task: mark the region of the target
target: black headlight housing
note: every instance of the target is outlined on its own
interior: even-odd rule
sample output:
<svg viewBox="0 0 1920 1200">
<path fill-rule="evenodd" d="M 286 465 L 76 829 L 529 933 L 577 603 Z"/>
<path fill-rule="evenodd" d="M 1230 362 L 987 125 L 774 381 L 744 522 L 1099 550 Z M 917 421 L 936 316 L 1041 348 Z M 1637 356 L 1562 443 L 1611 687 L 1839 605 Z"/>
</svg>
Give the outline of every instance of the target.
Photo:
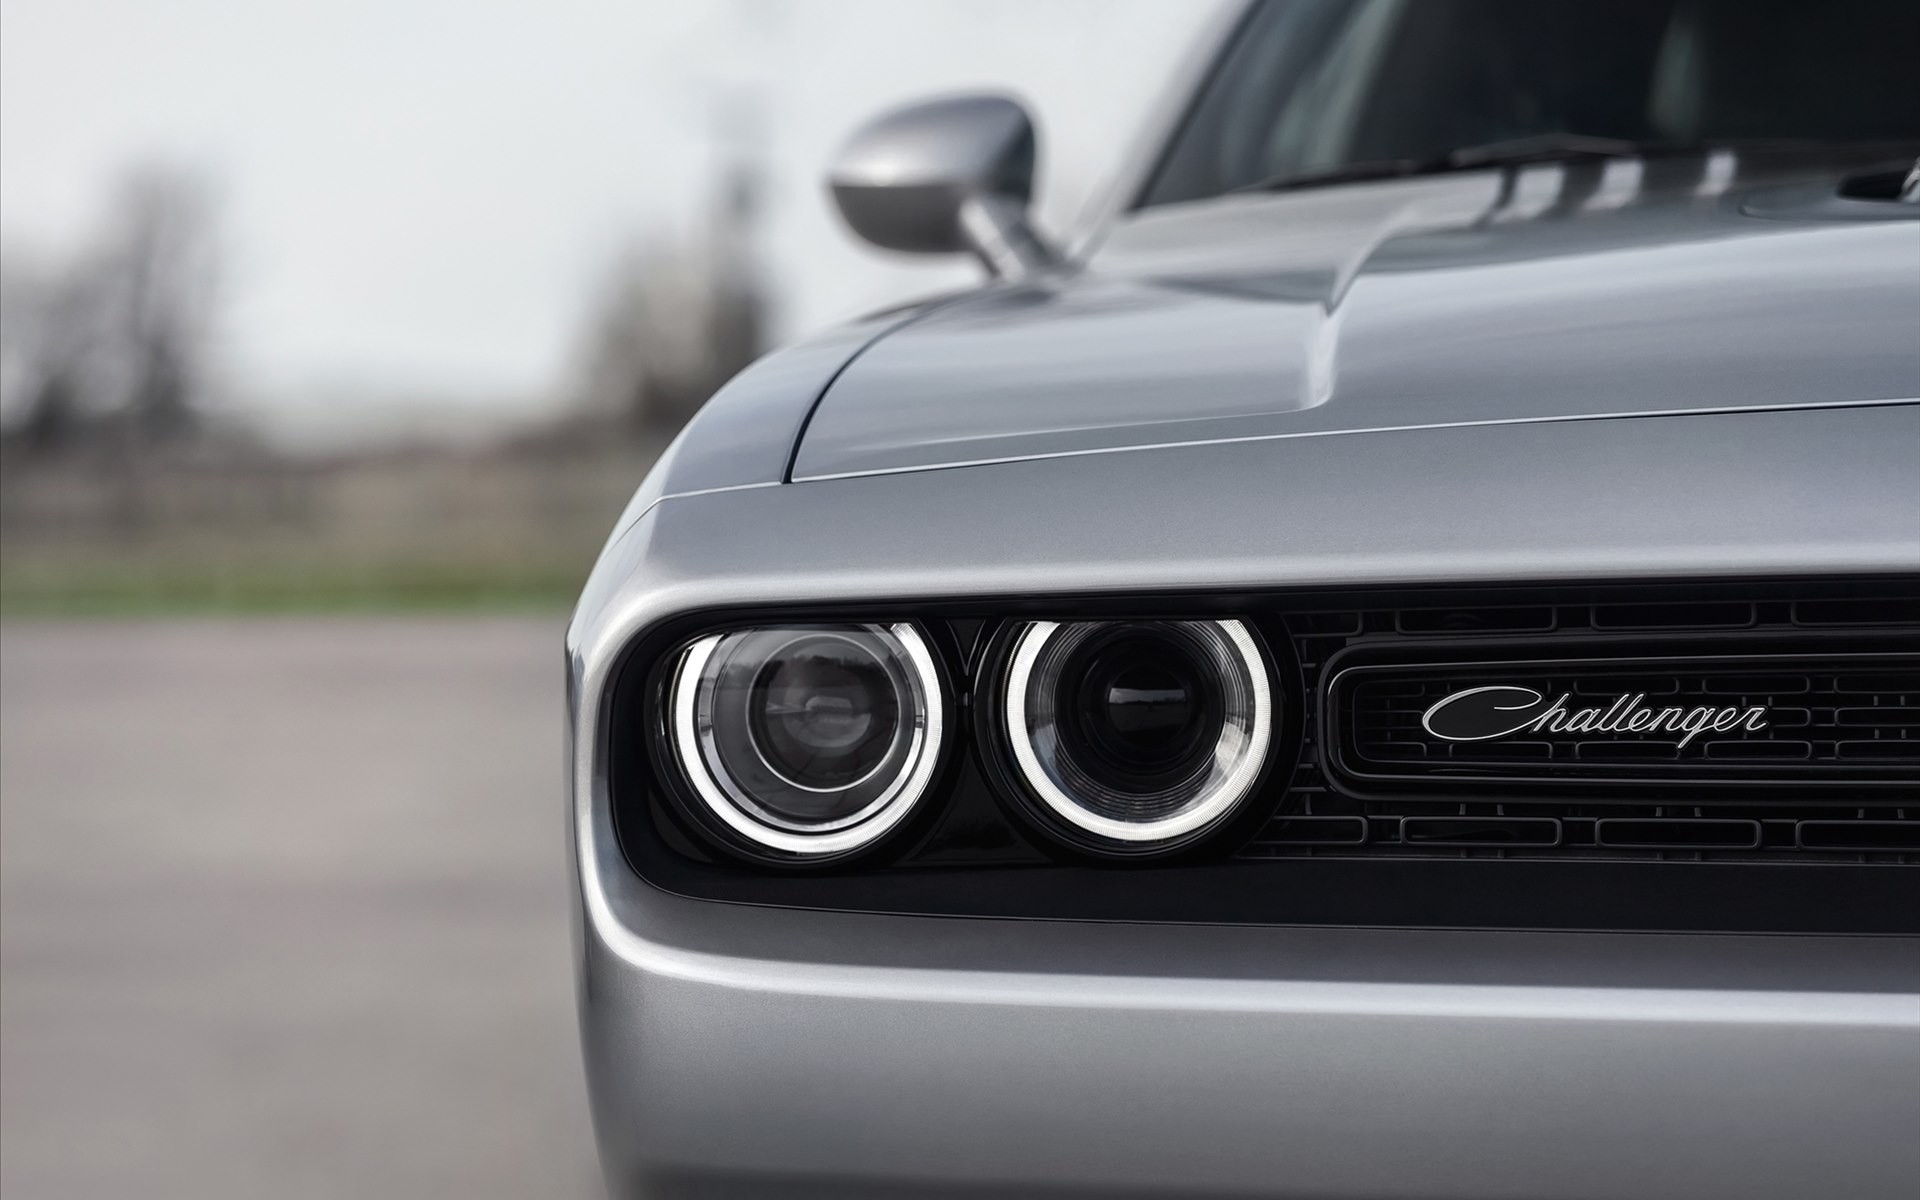
<svg viewBox="0 0 1920 1200">
<path fill-rule="evenodd" d="M 1910 833 L 1905 811 L 1879 792 L 1825 798 L 1673 785 L 1637 791 L 1589 782 L 1460 791 L 1443 765 L 1420 794 L 1354 793 L 1339 774 L 1345 726 L 1337 675 L 1353 663 L 1534 659 L 1636 646 L 1695 656 L 1807 646 L 1824 654 L 1905 648 L 1913 622 L 1910 579 L 1868 588 L 1855 580 L 1816 585 L 1726 580 L 1652 584 L 1487 585 L 1143 597 L 1061 596 L 692 610 L 633 632 L 606 671 L 591 717 L 591 819 L 605 819 L 637 885 L 703 901 L 862 913 L 1217 924 L 1770 932 L 1911 931 L 1911 843 L 1782 843 L 1808 830 L 1865 838 Z M 934 776 L 898 824 L 864 846 L 820 856 L 771 853 L 701 808 L 666 733 L 671 673 L 687 647 L 753 627 L 890 627 L 905 621 L 926 641 L 945 705 Z M 1142 849 L 1095 842 L 1024 787 L 1003 709 L 1016 642 L 1041 623 L 1102 625 L 1062 660 L 1056 683 L 1076 721 L 1074 751 L 1101 771 L 1121 769 L 1168 787 L 1181 781 L 1218 730 L 1194 656 L 1152 626 L 1235 621 L 1260 647 L 1271 685 L 1272 721 L 1262 772 L 1232 816 Z M 892 716 L 881 702 L 865 722 L 844 702 L 809 727 L 758 733 L 775 750 L 818 742 L 838 758 L 828 777 L 845 782 L 885 764 Z M 1651 814 L 1659 825 L 1763 825 L 1761 844 L 1723 850 L 1621 849 L 1616 834 Z M 858 663 L 826 679 L 844 700 L 873 675 Z M 1574 832 L 1549 844 L 1498 836 L 1556 824 Z M 808 671 L 769 674 L 764 691 L 805 690 Z M 799 821 L 856 816 L 828 802 Z M 1691 817 L 1648 810 L 1681 801 L 1704 808 Z"/>
<path fill-rule="evenodd" d="M 692 858 L 756 868 L 861 871 L 934 863 L 955 867 L 1090 861 L 1146 864 L 1225 856 L 1271 813 L 1273 780 L 1290 774 L 1298 749 L 1298 680 L 1257 622 L 1235 615 L 1103 612 L 1097 607 L 1026 618 L 888 610 L 752 614 L 677 626 L 637 642 L 616 686 L 609 735 L 617 822 L 626 829 L 648 813 L 670 846 Z M 1052 712 L 1036 756 L 1032 729 L 1010 726 L 1006 690 L 1016 673 L 1033 684 L 1034 706 Z M 644 756 L 624 752 L 643 730 Z"/>
</svg>

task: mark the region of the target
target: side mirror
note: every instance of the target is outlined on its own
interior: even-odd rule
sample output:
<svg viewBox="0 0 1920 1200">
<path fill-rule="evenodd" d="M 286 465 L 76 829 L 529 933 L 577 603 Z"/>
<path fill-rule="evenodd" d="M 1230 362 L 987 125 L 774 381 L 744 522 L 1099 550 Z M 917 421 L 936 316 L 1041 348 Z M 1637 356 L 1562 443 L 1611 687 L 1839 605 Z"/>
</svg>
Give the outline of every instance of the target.
<svg viewBox="0 0 1920 1200">
<path fill-rule="evenodd" d="M 1037 145 L 1033 124 L 1021 104 L 1003 96 L 983 94 L 938 99 L 893 110 L 860 129 L 839 153 L 829 173 L 829 185 L 844 220 L 864 240 L 886 249 L 920 253 L 972 252 L 996 275 L 1021 276 L 1056 264 L 1059 256 L 1034 231 L 1029 215 Z"/>
</svg>

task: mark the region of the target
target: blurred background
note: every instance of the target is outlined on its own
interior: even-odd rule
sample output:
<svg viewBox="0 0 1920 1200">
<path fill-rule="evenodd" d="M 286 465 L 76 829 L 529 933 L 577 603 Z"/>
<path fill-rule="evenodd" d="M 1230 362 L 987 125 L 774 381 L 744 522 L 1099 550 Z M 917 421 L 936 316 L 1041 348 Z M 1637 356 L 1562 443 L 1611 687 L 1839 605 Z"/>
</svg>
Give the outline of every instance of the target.
<svg viewBox="0 0 1920 1200">
<path fill-rule="evenodd" d="M 1024 96 L 1042 125 L 1041 220 L 1071 230 L 1213 4 L 1181 0 L 338 1 L 260 5 L 236 0 L 0 0 L 0 1190 L 7 1196 L 591 1195 L 597 1187 L 572 1026 L 561 803 L 561 627 L 595 552 L 656 453 L 714 387 L 766 348 L 876 307 L 972 281 L 969 263 L 881 259 L 842 230 L 819 181 L 830 154 L 853 127 L 894 101 L 988 85 Z"/>
<path fill-rule="evenodd" d="M 0 390 L 6 551 L 0 603 L 13 613 L 342 607 L 564 605 L 647 459 L 714 387 L 765 347 L 888 303 L 971 280 L 969 263 L 883 259 L 857 246 L 830 210 L 820 179 L 832 150 L 860 122 L 899 99 L 964 87 L 1006 86 L 1028 98 L 1043 127 L 1042 217 L 1064 230 L 1098 186 L 1208 6 L 1167 0 L 972 1 L 774 0 L 279 4 L 215 0 L 5 0 L 0 55 L 0 260 L 4 263 Z"/>
</svg>

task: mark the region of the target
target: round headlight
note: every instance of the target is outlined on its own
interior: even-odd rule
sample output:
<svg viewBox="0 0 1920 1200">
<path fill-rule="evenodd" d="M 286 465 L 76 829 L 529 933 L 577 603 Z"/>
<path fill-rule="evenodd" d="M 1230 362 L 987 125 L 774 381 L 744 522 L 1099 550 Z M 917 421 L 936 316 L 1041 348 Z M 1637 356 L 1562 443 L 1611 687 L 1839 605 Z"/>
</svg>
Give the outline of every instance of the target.
<svg viewBox="0 0 1920 1200">
<path fill-rule="evenodd" d="M 705 823 L 745 841 L 750 851 L 814 857 L 840 855 L 872 845 L 900 823 L 928 788 L 937 767 L 943 724 L 942 700 L 932 654 L 911 624 L 802 626 L 749 629 L 704 637 L 687 646 L 673 672 L 668 697 L 670 743 Z"/>
<path fill-rule="evenodd" d="M 1004 728 L 1018 775 L 1045 817 L 1062 824 L 1069 840 L 1094 848 L 1136 853 L 1189 844 L 1226 821 L 1252 792 L 1264 768 L 1273 725 L 1274 696 L 1261 650 L 1241 621 L 1035 622 L 1023 628 L 1013 641 L 1004 687 Z"/>
</svg>

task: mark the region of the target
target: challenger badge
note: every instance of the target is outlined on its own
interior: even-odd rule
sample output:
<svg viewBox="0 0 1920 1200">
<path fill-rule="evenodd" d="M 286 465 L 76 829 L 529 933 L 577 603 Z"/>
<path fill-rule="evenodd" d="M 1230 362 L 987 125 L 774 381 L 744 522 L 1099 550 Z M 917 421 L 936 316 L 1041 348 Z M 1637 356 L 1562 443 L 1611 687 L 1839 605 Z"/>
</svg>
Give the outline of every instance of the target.
<svg viewBox="0 0 1920 1200">
<path fill-rule="evenodd" d="M 1570 692 L 1549 702 L 1543 694 L 1531 688 L 1508 685 L 1488 685 L 1452 693 L 1425 710 L 1421 724 L 1433 736 L 1452 742 L 1485 741 L 1523 733 L 1678 734 L 1681 749 L 1703 732 L 1757 731 L 1766 728 L 1766 707 L 1647 707 L 1644 694 L 1619 695 L 1602 707 L 1569 708 Z"/>
</svg>

